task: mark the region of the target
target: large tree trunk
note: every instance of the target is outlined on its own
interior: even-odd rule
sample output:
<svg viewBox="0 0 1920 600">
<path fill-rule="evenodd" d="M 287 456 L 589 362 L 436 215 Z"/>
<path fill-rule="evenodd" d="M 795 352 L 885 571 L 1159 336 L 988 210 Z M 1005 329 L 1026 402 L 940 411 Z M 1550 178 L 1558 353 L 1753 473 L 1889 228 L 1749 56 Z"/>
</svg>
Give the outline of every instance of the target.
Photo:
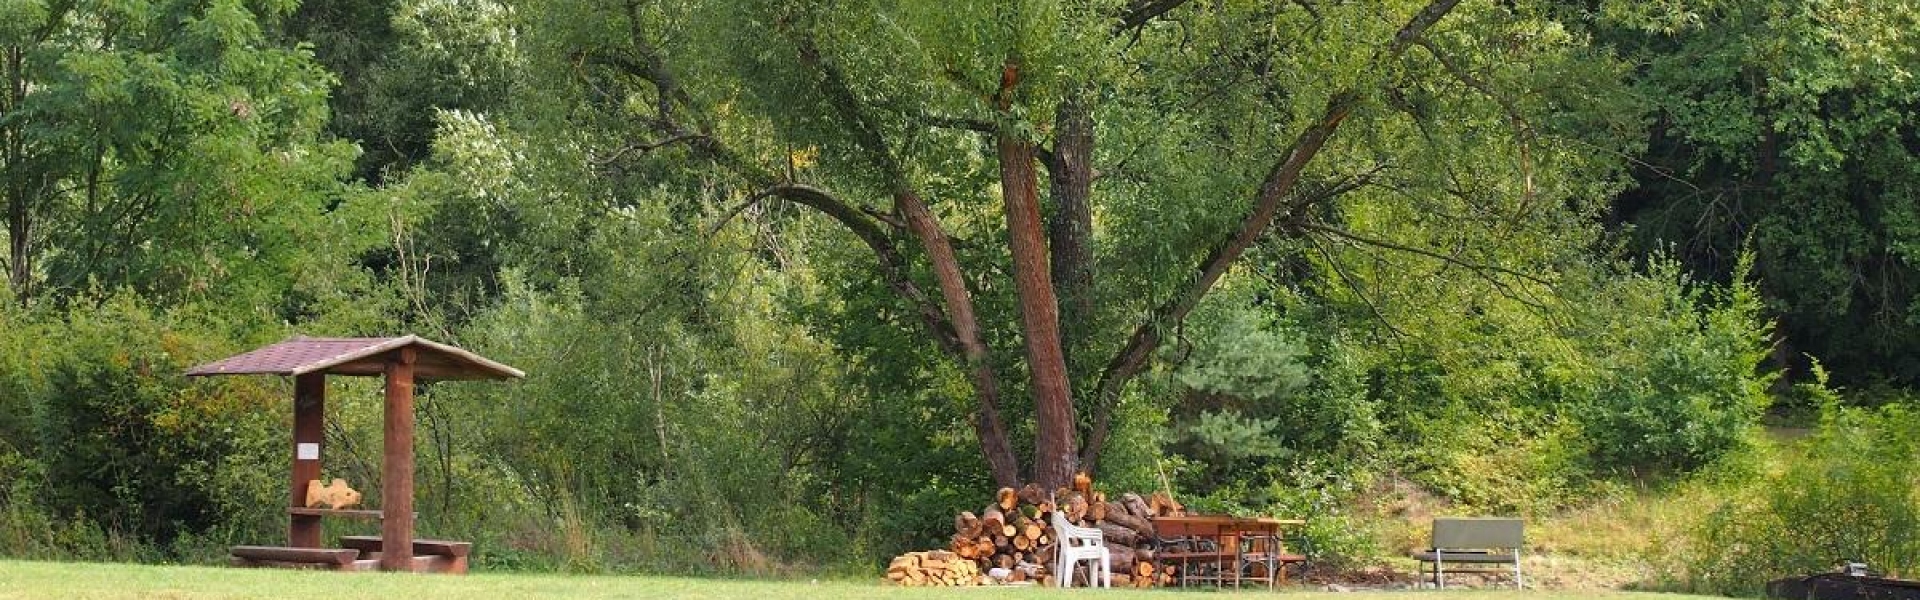
<svg viewBox="0 0 1920 600">
<path fill-rule="evenodd" d="M 1064 355 L 1071 373 L 1082 373 L 1081 367 L 1089 358 L 1087 345 L 1093 326 L 1095 294 L 1090 198 L 1095 125 L 1084 90 L 1073 90 L 1056 109 L 1054 146 L 1048 165 L 1052 206 L 1049 223 L 1053 283 L 1060 297 L 1060 313 Z"/>
<path fill-rule="evenodd" d="M 1056 487 L 1069 482 L 1076 467 L 1076 422 L 1060 337 L 1057 299 L 1054 292 L 1040 214 L 1033 144 L 1004 127 L 997 135 L 1004 209 L 1030 377 L 1029 387 L 1035 404 L 1036 438 L 1032 480 L 1045 487 Z M 1019 76 L 1017 59 L 1010 59 L 1004 69 L 1001 93 L 1002 109 L 1006 108 Z"/>
</svg>

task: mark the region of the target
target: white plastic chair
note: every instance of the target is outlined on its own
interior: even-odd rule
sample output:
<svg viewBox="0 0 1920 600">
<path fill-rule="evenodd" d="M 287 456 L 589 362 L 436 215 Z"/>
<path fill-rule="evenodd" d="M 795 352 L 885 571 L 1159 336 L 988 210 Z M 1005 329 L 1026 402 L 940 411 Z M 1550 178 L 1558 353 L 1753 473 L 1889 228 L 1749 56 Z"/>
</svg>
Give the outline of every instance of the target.
<svg viewBox="0 0 1920 600">
<path fill-rule="evenodd" d="M 1056 510 L 1052 514 L 1052 521 L 1058 546 L 1054 571 L 1057 576 L 1058 587 L 1072 587 L 1074 566 L 1081 561 L 1088 561 L 1092 570 L 1089 579 L 1091 586 L 1111 588 L 1111 558 L 1104 544 L 1104 537 L 1099 529 L 1074 526 L 1065 519 L 1062 512 Z"/>
</svg>

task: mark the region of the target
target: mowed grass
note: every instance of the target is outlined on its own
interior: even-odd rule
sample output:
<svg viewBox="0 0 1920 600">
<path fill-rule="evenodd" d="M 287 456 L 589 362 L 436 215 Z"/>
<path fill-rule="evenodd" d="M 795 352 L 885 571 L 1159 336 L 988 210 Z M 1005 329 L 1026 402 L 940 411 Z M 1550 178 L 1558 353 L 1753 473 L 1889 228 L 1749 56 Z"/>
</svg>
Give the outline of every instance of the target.
<svg viewBox="0 0 1920 600">
<path fill-rule="evenodd" d="M 1210 590 L 1063 590 L 1032 588 L 897 588 L 874 581 L 779 581 L 703 579 L 673 577 L 484 573 L 461 576 L 325 572 L 178 566 L 0 561 L 0 599 L 80 598 L 89 599 L 234 599 L 251 598 L 427 600 L 441 598 L 482 598 L 502 600 L 640 598 L 776 600 L 780 599 L 1057 598 L 1070 595 L 1111 600 L 1150 599 L 1224 595 Z M 1280 592 L 1243 591 L 1226 594 L 1238 597 L 1283 596 L 1297 600 L 1682 600 L 1685 596 L 1624 592 L 1484 591 L 1341 593 L 1317 592 L 1297 588 Z"/>
</svg>

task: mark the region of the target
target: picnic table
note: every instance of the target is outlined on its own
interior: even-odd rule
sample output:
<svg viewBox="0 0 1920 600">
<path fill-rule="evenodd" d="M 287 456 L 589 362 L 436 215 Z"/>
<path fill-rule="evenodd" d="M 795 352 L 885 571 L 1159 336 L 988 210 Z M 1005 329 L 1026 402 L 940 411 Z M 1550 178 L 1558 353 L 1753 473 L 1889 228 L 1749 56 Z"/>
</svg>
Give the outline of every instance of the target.
<svg viewBox="0 0 1920 600">
<path fill-rule="evenodd" d="M 1208 581 L 1224 587 L 1229 582 L 1237 588 L 1244 581 L 1265 582 L 1269 588 L 1285 581 L 1284 565 L 1305 561 L 1305 556 L 1287 552 L 1281 531 L 1284 527 L 1305 525 L 1303 520 L 1265 517 L 1240 517 L 1229 515 L 1183 515 L 1152 518 L 1161 550 L 1156 556 L 1157 568 L 1173 562 L 1180 565 L 1178 574 L 1182 587 L 1191 582 Z M 1251 572 L 1257 565 L 1261 571 Z"/>
</svg>

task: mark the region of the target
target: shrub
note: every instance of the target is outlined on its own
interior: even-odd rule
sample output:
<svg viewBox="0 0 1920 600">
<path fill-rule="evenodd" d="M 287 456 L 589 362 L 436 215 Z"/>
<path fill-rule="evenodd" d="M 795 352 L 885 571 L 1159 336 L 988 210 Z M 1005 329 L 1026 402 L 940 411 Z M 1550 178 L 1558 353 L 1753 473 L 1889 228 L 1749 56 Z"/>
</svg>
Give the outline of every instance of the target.
<svg viewBox="0 0 1920 600">
<path fill-rule="evenodd" d="M 1762 317 L 1762 301 L 1753 285 L 1744 280 L 1752 259 L 1743 257 L 1731 286 L 1692 285 L 1672 262 L 1654 261 L 1649 274 L 1635 278 L 1621 289 L 1620 312 L 1609 315 L 1614 330 L 1589 352 L 1612 364 L 1600 371 L 1590 399 L 1578 413 L 1590 465 L 1597 471 L 1667 474 L 1688 474 L 1743 450 L 1771 399 L 1767 390 L 1779 373 L 1757 371 L 1769 354 L 1771 324 Z"/>
<path fill-rule="evenodd" d="M 1828 402 L 1816 433 L 1804 444 L 1805 457 L 1728 495 L 1734 499 L 1704 520 L 1695 533 L 1690 555 L 1680 556 L 1682 580 L 1676 583 L 1691 591 L 1736 595 L 1758 595 L 1767 580 L 1828 570 L 1841 561 L 1865 561 L 1878 570 L 1905 577 L 1920 574 L 1920 472 L 1912 468 L 1920 456 L 1920 412 L 1896 404 L 1877 409 L 1843 408 Z"/>
</svg>

